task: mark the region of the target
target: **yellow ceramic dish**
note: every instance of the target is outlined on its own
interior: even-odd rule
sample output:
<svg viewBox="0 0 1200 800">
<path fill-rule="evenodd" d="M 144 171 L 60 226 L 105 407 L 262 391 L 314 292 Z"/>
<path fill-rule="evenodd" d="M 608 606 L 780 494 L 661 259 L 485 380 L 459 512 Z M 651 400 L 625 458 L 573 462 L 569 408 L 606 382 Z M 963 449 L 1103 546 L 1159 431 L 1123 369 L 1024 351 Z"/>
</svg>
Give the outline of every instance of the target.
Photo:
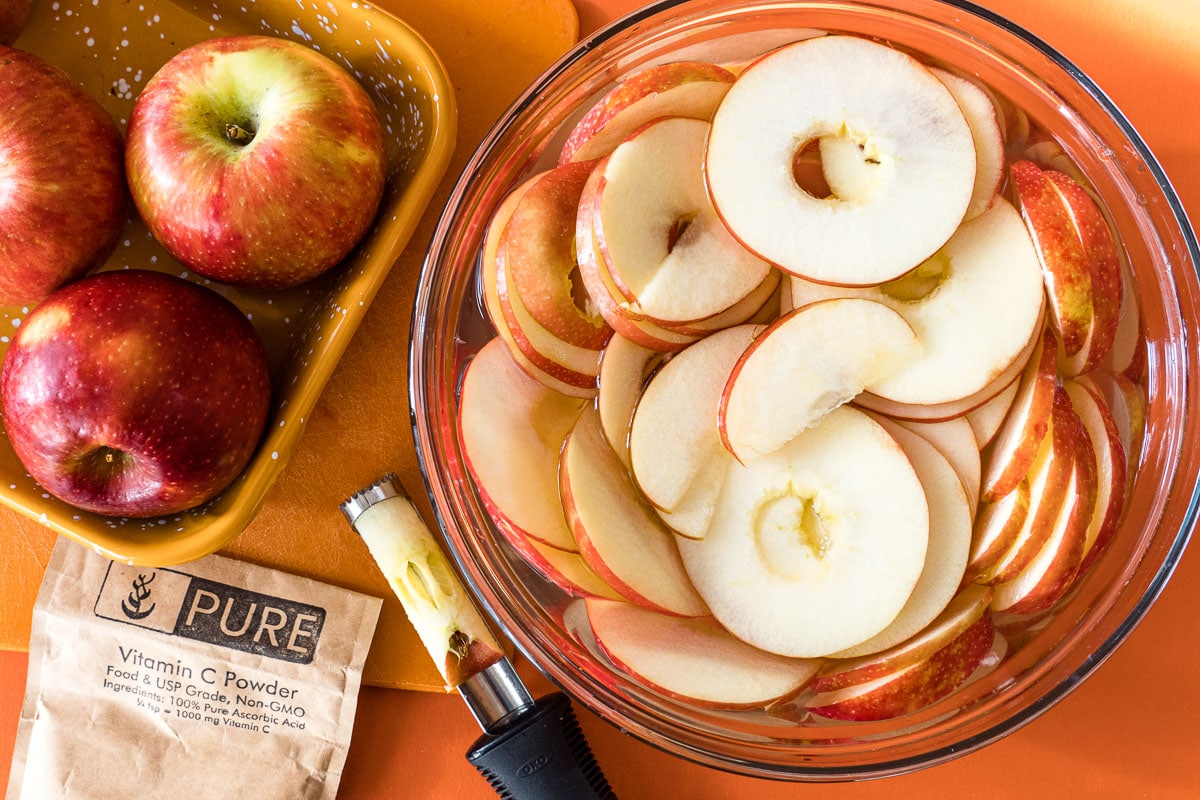
<svg viewBox="0 0 1200 800">
<path fill-rule="evenodd" d="M 280 292 L 249 291 L 200 280 L 230 298 L 248 315 L 266 344 L 271 363 L 274 400 L 264 437 L 250 464 L 228 489 L 202 507 L 162 518 L 120 519 L 83 512 L 48 495 L 29 477 L 5 438 L 0 438 L 0 501 L 117 561 L 163 566 L 193 560 L 221 548 L 249 523 L 293 451 L 313 407 L 383 280 L 408 240 L 449 164 L 455 141 L 457 117 L 453 90 L 436 53 L 410 28 L 390 15 L 355 0 L 323 0 L 320 4 L 280 0 L 193 2 L 186 0 L 142 0 L 138 3 L 95 3 L 91 0 L 59 0 L 34 4 L 33 18 L 16 45 L 59 65 L 83 83 L 124 129 L 138 92 L 163 63 L 185 46 L 216 36 L 253 33 L 274 35 L 307 43 L 351 70 L 376 101 L 389 141 L 389 179 L 380 213 L 368 236 L 344 263 L 306 285 Z M 127 224 L 118 247 L 101 269 L 149 268 L 191 277 L 151 236 L 136 215 Z M 7 349 L 11 335 L 30 308 L 0 308 L 0 358 Z"/>
</svg>

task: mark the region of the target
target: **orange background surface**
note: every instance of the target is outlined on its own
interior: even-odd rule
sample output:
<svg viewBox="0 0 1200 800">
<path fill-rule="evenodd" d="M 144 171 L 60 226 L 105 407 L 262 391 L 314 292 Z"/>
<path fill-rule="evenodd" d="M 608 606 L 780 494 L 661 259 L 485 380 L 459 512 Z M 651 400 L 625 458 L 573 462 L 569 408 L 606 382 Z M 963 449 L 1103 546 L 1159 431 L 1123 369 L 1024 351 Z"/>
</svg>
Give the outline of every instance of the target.
<svg viewBox="0 0 1200 800">
<path fill-rule="evenodd" d="M 1003 740 L 943 766 L 910 775 L 855 785 L 808 786 L 776 783 L 726 774 L 678 760 L 627 736 L 580 707 L 581 722 L 615 790 L 625 800 L 719 799 L 948 797 L 955 798 L 1196 798 L 1200 751 L 1200 641 L 1193 622 L 1200 606 L 1200 557 L 1192 547 L 1151 613 L 1114 655 L 1078 689 L 1043 716 Z M 1140 131 L 1167 170 L 1193 219 L 1200 220 L 1200 35 L 1200 0 L 983 0 L 982 5 L 1021 24 L 1056 47 L 1100 84 Z M 256 535 L 305 517 L 305 508 L 335 500 L 389 468 L 416 475 L 402 408 L 383 410 L 380 401 L 354 403 L 357 378 L 382 356 L 403 359 L 414 275 L 405 273 L 388 279 L 399 287 L 381 294 L 334 377 L 292 465 L 285 472 L 244 542 L 232 550 L 252 558 Z M 571 14 L 547 15 L 557 4 L 532 0 L 457 0 L 444 5 L 382 0 L 377 4 L 404 18 L 426 37 L 446 62 L 459 97 L 461 119 L 459 153 L 400 266 L 418 265 L 439 206 L 479 137 L 525 83 L 552 60 L 576 22 Z M 457 697 L 368 687 L 362 692 L 353 741 L 339 797 L 348 800 L 380 798 L 490 798 L 496 796 L 462 756 L 479 731 Z M 0 652 L 0 776 L 6 777 L 24 685 L 26 655 Z M 329 478 L 320 456 L 327 448 L 367 441 L 386 420 L 401 430 L 384 433 L 388 463 L 360 465 L 364 473 Z M 581 35 L 642 4 L 635 0 L 575 0 Z M 42 537 L 39 547 L 49 549 L 44 533 L 7 515 L 0 516 L 2 536 Z M 28 598 L 0 594 L 0 615 L 24 608 Z M 536 696 L 553 688 L 524 665 Z M 529 72 L 489 79 L 514 64 Z M 503 15 L 506 24 L 487 24 Z"/>
</svg>

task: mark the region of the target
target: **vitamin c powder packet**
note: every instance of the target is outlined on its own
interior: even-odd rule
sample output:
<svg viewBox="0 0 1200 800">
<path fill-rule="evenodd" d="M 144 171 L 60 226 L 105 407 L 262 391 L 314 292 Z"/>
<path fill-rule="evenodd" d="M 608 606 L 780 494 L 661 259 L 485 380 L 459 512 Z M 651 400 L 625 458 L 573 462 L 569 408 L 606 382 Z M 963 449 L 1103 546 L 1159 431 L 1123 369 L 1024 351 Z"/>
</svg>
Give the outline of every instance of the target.
<svg viewBox="0 0 1200 800">
<path fill-rule="evenodd" d="M 61 537 L 50 560 L 34 609 L 27 684 L 6 800 L 127 800 L 131 798 L 221 798 L 227 800 L 332 800 L 336 794 L 351 736 L 363 666 L 378 618 L 380 600 L 322 583 L 215 555 L 178 567 L 151 568 L 117 564 Z"/>
</svg>

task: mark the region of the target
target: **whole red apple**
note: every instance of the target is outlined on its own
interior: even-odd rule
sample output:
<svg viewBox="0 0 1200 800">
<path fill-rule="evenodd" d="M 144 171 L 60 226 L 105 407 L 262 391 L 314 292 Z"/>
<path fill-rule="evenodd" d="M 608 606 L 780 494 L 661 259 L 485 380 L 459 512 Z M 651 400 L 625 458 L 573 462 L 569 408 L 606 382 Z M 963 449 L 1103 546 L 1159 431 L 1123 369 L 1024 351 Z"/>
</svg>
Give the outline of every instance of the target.
<svg viewBox="0 0 1200 800">
<path fill-rule="evenodd" d="M 370 97 L 347 71 L 320 53 L 292 41 L 264 36 L 234 36 L 206 41 L 181 51 L 152 77 L 135 103 L 127 131 L 127 176 L 134 201 L 154 235 L 175 257 L 201 275 L 227 283 L 258 288 L 284 288 L 307 281 L 341 261 L 368 231 L 381 201 L 386 175 L 386 147 L 379 118 Z"/>
<path fill-rule="evenodd" d="M 12 44 L 23 29 L 28 20 L 33 0 L 0 0 L 0 44 Z"/>
<path fill-rule="evenodd" d="M 264 348 L 255 330 L 238 308 L 212 290 L 176 277 L 147 270 L 100 272 L 58 290 L 32 311 L 11 342 L 0 373 L 0 399 L 6 433 L 19 460 L 47 492 L 77 507 L 108 515 L 138 517 L 163 515 L 193 507 L 215 496 L 242 471 L 259 441 L 269 407 L 270 381 Z"/>
<path fill-rule="evenodd" d="M 128 214 L 119 130 L 104 108 L 66 73 L 36 56 L 0 44 L 0 305 L 32 305 L 55 289 L 99 264 L 112 250 Z"/>
</svg>

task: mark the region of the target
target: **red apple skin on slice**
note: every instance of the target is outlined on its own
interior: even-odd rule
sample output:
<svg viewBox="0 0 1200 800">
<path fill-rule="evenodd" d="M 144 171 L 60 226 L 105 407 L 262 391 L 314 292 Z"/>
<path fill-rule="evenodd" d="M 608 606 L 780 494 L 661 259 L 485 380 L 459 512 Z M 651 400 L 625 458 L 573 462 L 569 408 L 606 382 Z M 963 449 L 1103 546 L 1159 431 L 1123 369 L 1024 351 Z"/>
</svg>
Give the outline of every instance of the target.
<svg viewBox="0 0 1200 800">
<path fill-rule="evenodd" d="M 673 536 L 643 500 L 625 469 L 605 438 L 595 409 L 589 406 L 582 413 L 563 445 L 559 470 L 563 508 L 583 558 L 596 573 L 628 600 L 648 608 L 680 616 L 700 616 L 708 613 L 707 607 L 688 580 Z"/>
<path fill-rule="evenodd" d="M 1014 400 L 1020 381 L 1014 381 L 1010 386 L 979 407 L 969 412 L 965 416 L 975 434 L 978 447 L 981 451 L 991 443 L 1001 427 Z"/>
<path fill-rule="evenodd" d="M 623 601 L 624 597 L 596 574 L 578 554 L 554 548 L 532 539 L 528 539 L 528 549 L 522 552 L 528 562 L 548 580 L 556 585 L 566 593 L 575 597 L 595 597 Z"/>
<path fill-rule="evenodd" d="M 510 357 L 502 339 L 494 338 L 471 359 L 463 376 L 459 413 L 459 430 L 466 466 L 474 479 L 485 506 L 501 531 L 510 526 L 516 529 L 508 538 L 527 536 L 561 550 L 574 551 L 578 549 L 558 501 L 558 450 L 582 411 L 584 401 L 559 394 L 525 374 Z"/>
<path fill-rule="evenodd" d="M 1057 344 L 1051 331 L 1047 329 L 1021 377 L 1016 395 L 1000 430 L 989 447 L 986 468 L 983 475 L 982 496 L 986 501 L 994 501 L 1011 492 L 1027 473 L 1042 440 L 1048 431 L 1053 407 L 1057 373 Z"/>
<path fill-rule="evenodd" d="M 909 639 L 881 652 L 862 657 L 827 661 L 808 686 L 813 692 L 824 693 L 879 679 L 926 659 L 955 640 L 987 612 L 994 592 L 991 587 L 968 583 L 954 598 L 940 615 L 920 632 Z"/>
<path fill-rule="evenodd" d="M 636 407 L 648 380 L 662 360 L 662 353 L 641 346 L 620 335 L 613 335 L 601 355 L 598 382 L 597 406 L 602 427 L 609 442 L 626 467 L 630 468 L 629 447 L 629 433 Z"/>
<path fill-rule="evenodd" d="M 559 163 L 591 160 L 605 156 L 630 134 L 652 120 L 663 116 L 674 116 L 708 120 L 736 77 L 729 70 L 711 63 L 695 61 L 681 61 L 652 66 L 628 77 L 598 100 L 579 121 L 568 136 L 559 155 Z"/>
<path fill-rule="evenodd" d="M 1043 169 L 1028 161 L 1018 161 L 1009 166 L 1012 183 L 1020 202 L 1021 211 L 1041 261 L 1053 323 L 1066 357 L 1074 356 L 1085 344 L 1095 316 L 1091 265 L 1065 200 Z"/>
<path fill-rule="evenodd" d="M 579 347 L 598 350 L 604 346 L 611 332 L 598 315 L 578 305 L 572 276 L 576 270 L 574 229 L 580 195 L 593 167 L 594 162 L 580 162 L 561 166 L 537 176 L 523 194 L 502 232 L 496 256 L 503 261 L 505 274 L 532 317 L 554 335 Z"/>
<path fill-rule="evenodd" d="M 1096 459 L 1097 483 L 1096 511 L 1092 518 L 1084 545 L 1084 555 L 1079 571 L 1085 573 L 1106 549 L 1114 536 L 1124 511 L 1127 461 L 1116 424 L 1102 395 L 1089 384 L 1066 380 L 1064 387 L 1071 398 L 1073 406 L 1086 428 Z"/>
<path fill-rule="evenodd" d="M 878 721 L 902 716 L 929 706 L 949 695 L 973 674 L 993 646 L 995 628 L 989 615 L 983 615 L 953 641 L 924 660 L 878 679 L 815 695 L 805 704 L 812 713 L 826 718 L 853 721 Z"/>
<path fill-rule="evenodd" d="M 1046 176 L 1060 194 L 1074 223 L 1075 230 L 1081 241 L 1090 270 L 1093 317 L 1085 352 L 1065 364 L 1067 374 L 1077 374 L 1090 370 L 1100 363 L 1111 349 L 1115 337 L 1123 295 L 1123 290 L 1120 259 L 1114 238 L 1103 213 L 1083 186 L 1073 178 L 1061 172 L 1047 171 Z"/>
<path fill-rule="evenodd" d="M 1029 480 L 1023 479 L 1015 489 L 997 500 L 983 503 L 978 509 L 973 529 L 972 544 L 964 577 L 964 582 L 977 580 L 991 573 L 1016 541 L 1022 530 L 1030 510 L 1031 490 Z"/>
<path fill-rule="evenodd" d="M 812 659 L 795 659 L 772 655 L 744 643 L 732 636 L 710 617 L 686 618 L 668 616 L 627 603 L 589 599 L 586 606 L 592 630 L 599 648 L 616 666 L 635 680 L 672 698 L 707 708 L 729 710 L 759 708 L 800 691 L 817 670 L 820 662 Z"/>
</svg>

